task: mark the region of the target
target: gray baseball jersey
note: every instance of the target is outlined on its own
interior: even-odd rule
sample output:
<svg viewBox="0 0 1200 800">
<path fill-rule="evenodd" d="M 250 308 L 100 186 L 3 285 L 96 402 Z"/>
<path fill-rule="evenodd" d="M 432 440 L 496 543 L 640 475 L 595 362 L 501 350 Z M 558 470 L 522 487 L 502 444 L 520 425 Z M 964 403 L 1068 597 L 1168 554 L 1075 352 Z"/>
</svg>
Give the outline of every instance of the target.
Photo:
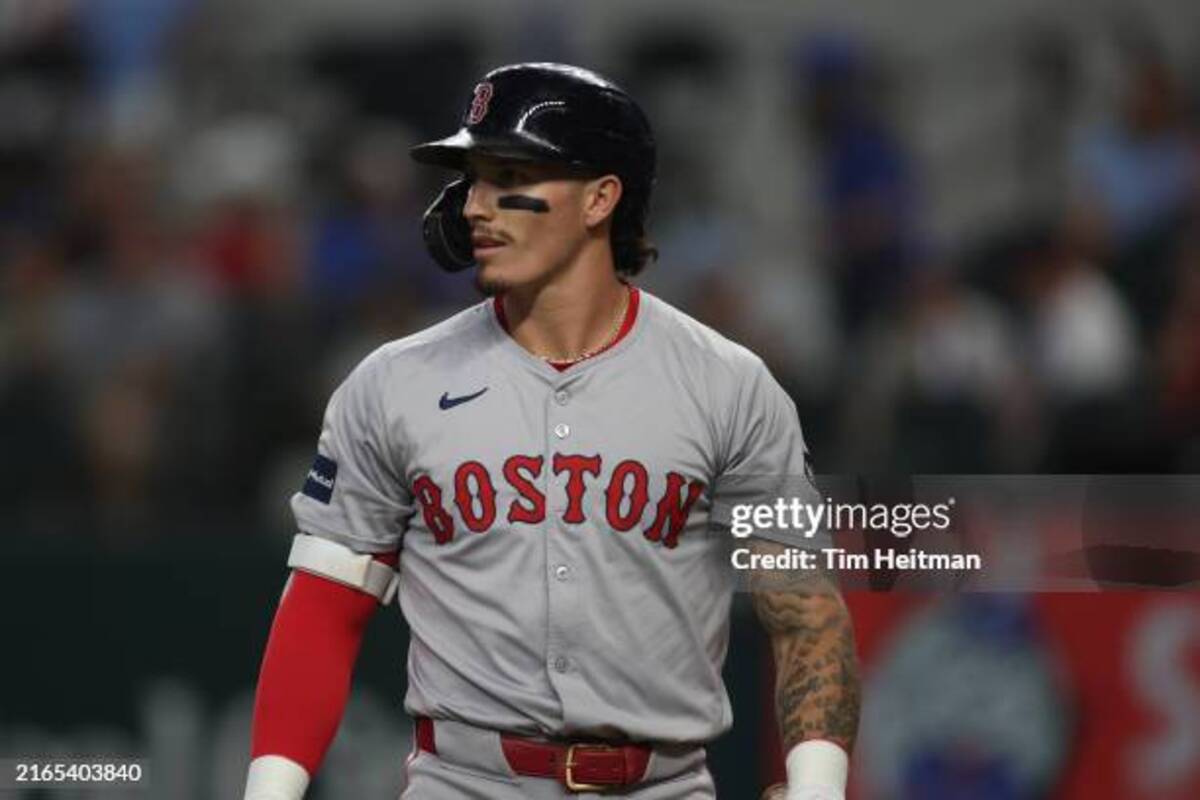
<svg viewBox="0 0 1200 800">
<path fill-rule="evenodd" d="M 733 494 L 759 484 L 725 480 L 734 475 L 804 475 L 805 448 L 795 407 L 756 356 L 646 292 L 639 293 L 633 328 L 611 349 L 560 372 L 518 345 L 504 330 L 489 300 L 420 333 L 385 345 L 366 358 L 336 391 L 327 408 L 313 471 L 292 504 L 300 531 L 340 542 L 359 552 L 400 551 L 400 606 L 410 628 L 408 713 L 526 734 L 626 737 L 635 740 L 705 742 L 729 729 L 732 713 L 721 677 L 735 577 L 729 561 L 734 539 L 712 527 L 715 510 L 742 501 Z"/>
</svg>

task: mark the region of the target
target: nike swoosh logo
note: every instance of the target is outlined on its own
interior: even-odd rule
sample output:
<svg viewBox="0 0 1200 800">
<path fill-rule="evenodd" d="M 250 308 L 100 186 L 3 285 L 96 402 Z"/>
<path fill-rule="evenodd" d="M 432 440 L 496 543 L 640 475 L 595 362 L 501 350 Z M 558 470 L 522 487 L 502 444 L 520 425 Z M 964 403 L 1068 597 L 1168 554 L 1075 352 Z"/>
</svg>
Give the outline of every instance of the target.
<svg viewBox="0 0 1200 800">
<path fill-rule="evenodd" d="M 475 399 L 479 397 L 487 391 L 489 387 L 484 388 L 472 394 L 451 398 L 446 391 L 439 400 L 439 408 L 442 410 L 447 410 L 459 405 Z"/>
</svg>

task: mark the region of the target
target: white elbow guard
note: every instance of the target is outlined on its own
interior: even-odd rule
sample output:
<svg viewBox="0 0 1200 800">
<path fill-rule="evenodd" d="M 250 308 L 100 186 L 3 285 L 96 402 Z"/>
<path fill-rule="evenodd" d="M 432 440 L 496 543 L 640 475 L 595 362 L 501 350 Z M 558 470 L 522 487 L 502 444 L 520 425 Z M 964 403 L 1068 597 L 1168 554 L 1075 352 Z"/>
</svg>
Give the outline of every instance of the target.
<svg viewBox="0 0 1200 800">
<path fill-rule="evenodd" d="M 311 779 L 306 770 L 294 761 L 278 755 L 264 755 L 256 758 L 252 761 L 249 768 L 244 800 L 301 800 Z"/>
<path fill-rule="evenodd" d="M 312 535 L 298 534 L 294 539 L 287 563 L 289 567 L 330 579 L 374 596 L 382 606 L 389 604 L 398 590 L 399 573 L 385 564 L 376 560 L 369 554 L 356 553 L 344 545 Z"/>
<path fill-rule="evenodd" d="M 848 755 L 843 748 L 832 742 L 814 739 L 802 742 L 791 749 L 786 758 L 786 769 L 788 778 L 786 800 L 844 800 L 848 774 Z"/>
</svg>

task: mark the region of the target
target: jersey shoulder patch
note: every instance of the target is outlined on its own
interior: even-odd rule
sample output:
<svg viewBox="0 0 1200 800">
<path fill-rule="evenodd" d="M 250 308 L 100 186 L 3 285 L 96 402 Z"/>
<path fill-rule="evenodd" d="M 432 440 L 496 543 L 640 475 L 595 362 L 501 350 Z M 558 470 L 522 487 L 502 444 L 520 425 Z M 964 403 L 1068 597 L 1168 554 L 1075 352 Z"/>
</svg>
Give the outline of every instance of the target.
<svg viewBox="0 0 1200 800">
<path fill-rule="evenodd" d="M 313 465 L 307 474 L 301 492 L 306 495 L 326 505 L 330 503 L 337 474 L 337 462 L 331 458 L 318 454 L 315 458 Z"/>
</svg>

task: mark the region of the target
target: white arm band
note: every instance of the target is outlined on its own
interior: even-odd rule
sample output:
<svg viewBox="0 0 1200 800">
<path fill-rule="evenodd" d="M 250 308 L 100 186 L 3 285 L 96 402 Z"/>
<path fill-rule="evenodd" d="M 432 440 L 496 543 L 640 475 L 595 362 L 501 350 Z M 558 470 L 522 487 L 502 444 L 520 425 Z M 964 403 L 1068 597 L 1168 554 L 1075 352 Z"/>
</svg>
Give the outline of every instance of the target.
<svg viewBox="0 0 1200 800">
<path fill-rule="evenodd" d="M 301 800 L 311 779 L 305 769 L 295 762 L 282 756 L 274 755 L 265 755 L 254 758 L 249 767 L 244 800 Z"/>
<path fill-rule="evenodd" d="M 399 573 L 370 555 L 357 553 L 343 545 L 317 536 L 298 534 L 294 539 L 287 563 L 289 567 L 318 575 L 359 590 L 373 596 L 383 605 L 389 604 L 396 594 L 399 581 Z"/>
<path fill-rule="evenodd" d="M 786 770 L 788 778 L 786 800 L 844 800 L 848 776 L 848 755 L 842 747 L 830 741 L 814 739 L 802 742 L 791 749 L 786 758 Z"/>
</svg>

